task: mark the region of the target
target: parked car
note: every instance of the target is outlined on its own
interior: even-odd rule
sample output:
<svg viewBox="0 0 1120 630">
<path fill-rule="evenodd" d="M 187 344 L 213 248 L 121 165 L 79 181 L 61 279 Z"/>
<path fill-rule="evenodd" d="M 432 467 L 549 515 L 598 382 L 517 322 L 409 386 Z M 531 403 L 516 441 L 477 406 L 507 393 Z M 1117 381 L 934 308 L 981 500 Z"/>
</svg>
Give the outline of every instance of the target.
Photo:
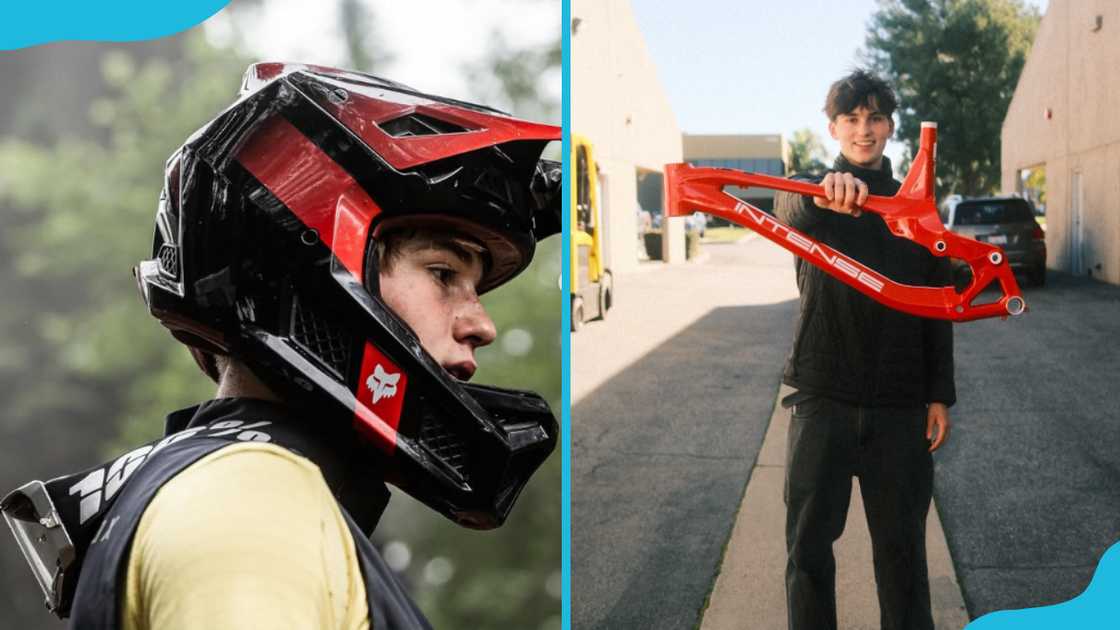
<svg viewBox="0 0 1120 630">
<path fill-rule="evenodd" d="M 705 234 L 707 225 L 707 215 L 697 211 L 685 218 L 686 231 L 692 232 L 693 231 L 698 232 L 700 237 L 703 238 Z M 662 222 L 662 213 L 653 214 L 652 223 L 653 229 L 657 230 L 661 228 Z"/>
<path fill-rule="evenodd" d="M 949 216 L 955 207 L 963 198 L 960 194 L 952 194 L 945 198 L 938 207 L 940 218 L 944 224 L 948 225 L 949 221 Z"/>
<path fill-rule="evenodd" d="M 1025 273 L 1030 284 L 1040 286 L 1045 283 L 1046 255 L 1045 232 L 1035 219 L 1035 212 L 1030 202 L 1021 197 L 1008 197 L 963 199 L 947 208 L 946 227 L 956 233 L 1001 247 L 1012 270 Z"/>
<path fill-rule="evenodd" d="M 686 230 L 698 232 L 699 235 L 702 239 L 705 235 L 707 223 L 707 215 L 701 212 L 695 212 L 686 218 Z"/>
</svg>

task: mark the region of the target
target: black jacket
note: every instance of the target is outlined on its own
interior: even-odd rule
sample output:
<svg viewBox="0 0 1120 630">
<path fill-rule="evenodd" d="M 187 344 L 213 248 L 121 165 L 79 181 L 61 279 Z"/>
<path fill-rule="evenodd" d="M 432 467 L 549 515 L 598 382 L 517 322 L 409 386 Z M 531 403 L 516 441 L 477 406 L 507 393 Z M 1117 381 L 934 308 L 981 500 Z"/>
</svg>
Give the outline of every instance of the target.
<svg viewBox="0 0 1120 630">
<path fill-rule="evenodd" d="M 955 401 L 952 323 L 916 317 L 885 307 L 798 257 L 795 261 L 801 303 L 793 348 L 788 358 L 782 380 L 797 390 L 863 406 L 880 407 L 916 406 L 938 401 L 951 406 Z M 811 198 L 781 191 L 775 194 L 774 211 L 779 220 L 840 251 L 897 282 L 915 285 L 944 286 L 951 284 L 949 259 L 935 257 L 919 244 L 892 235 L 880 215 L 868 211 L 855 218 L 817 207 Z M 881 171 L 855 167 L 840 155 L 835 163 L 833 171 L 848 172 L 867 183 L 871 194 L 889 196 L 895 194 L 902 184 L 893 179 L 890 162 L 885 156 Z"/>
</svg>

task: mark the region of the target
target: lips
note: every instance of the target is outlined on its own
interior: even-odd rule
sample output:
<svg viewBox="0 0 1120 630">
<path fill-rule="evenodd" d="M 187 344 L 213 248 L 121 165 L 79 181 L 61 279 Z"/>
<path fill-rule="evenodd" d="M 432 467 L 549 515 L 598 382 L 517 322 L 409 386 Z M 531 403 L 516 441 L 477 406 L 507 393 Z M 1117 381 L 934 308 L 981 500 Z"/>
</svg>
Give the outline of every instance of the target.
<svg viewBox="0 0 1120 630">
<path fill-rule="evenodd" d="M 458 362 L 446 364 L 442 366 L 452 376 L 459 381 L 466 382 L 470 380 L 477 369 L 477 365 L 471 359 Z"/>
</svg>

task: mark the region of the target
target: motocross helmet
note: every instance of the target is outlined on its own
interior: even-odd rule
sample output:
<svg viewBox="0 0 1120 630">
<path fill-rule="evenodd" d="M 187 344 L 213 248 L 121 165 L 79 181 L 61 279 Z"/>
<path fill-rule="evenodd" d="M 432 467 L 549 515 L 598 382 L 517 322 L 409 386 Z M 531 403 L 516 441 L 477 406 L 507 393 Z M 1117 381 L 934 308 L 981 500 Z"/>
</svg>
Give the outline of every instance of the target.
<svg viewBox="0 0 1120 630">
<path fill-rule="evenodd" d="M 530 476 L 555 447 L 558 426 L 545 400 L 533 393 L 459 382 L 424 351 L 414 331 L 381 300 L 375 240 L 383 227 L 404 221 L 463 232 L 485 247 L 488 259 L 479 294 L 507 282 L 530 263 L 537 240 L 560 231 L 560 164 L 540 159 L 546 143 L 560 139 L 559 127 L 520 120 L 490 108 L 427 94 L 372 75 L 311 65 L 262 63 L 249 67 L 238 100 L 194 134 L 168 160 L 157 213 L 153 255 L 136 268 L 137 281 L 148 308 L 177 339 L 190 347 L 201 368 L 216 379 L 213 354 L 236 356 L 285 399 L 315 413 L 308 422 L 349 422 L 380 456 L 386 480 L 462 526 L 488 529 L 501 524 Z"/>
</svg>

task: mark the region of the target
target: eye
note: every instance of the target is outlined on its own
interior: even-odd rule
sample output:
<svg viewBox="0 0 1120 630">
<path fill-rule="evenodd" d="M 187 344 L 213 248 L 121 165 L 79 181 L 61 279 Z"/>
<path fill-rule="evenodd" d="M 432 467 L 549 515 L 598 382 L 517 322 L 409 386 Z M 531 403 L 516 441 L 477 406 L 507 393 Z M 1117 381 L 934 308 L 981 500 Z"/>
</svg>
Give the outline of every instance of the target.
<svg viewBox="0 0 1120 630">
<path fill-rule="evenodd" d="M 449 284 L 455 278 L 456 272 L 455 270 L 448 266 L 440 264 L 442 265 L 432 265 L 428 267 L 429 272 L 435 277 L 437 281 L 444 285 Z"/>
</svg>

